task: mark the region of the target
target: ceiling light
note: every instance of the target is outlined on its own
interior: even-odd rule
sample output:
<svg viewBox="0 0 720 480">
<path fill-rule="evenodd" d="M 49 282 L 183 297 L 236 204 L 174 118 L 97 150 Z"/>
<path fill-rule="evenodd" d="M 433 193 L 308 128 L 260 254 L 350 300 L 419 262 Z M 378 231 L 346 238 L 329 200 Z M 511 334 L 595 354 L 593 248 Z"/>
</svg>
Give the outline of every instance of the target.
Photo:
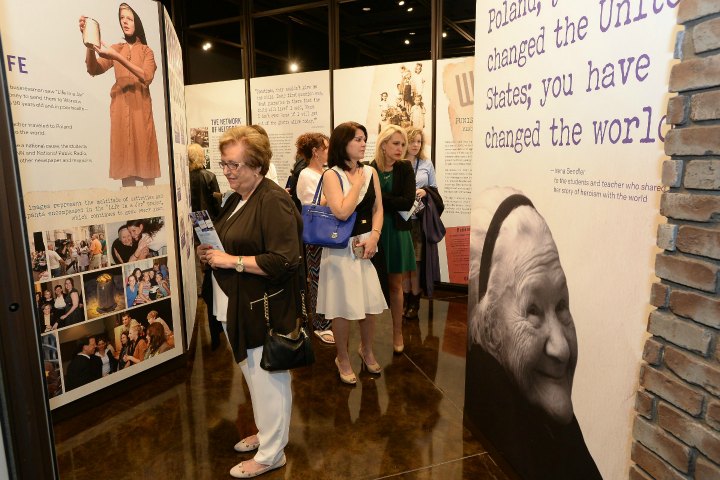
<svg viewBox="0 0 720 480">
<path fill-rule="evenodd" d="M 371 11 L 371 8 L 369 7 L 363 7 L 362 10 L 366 12 Z"/>
<path fill-rule="evenodd" d="M 409 35 L 413 36 L 417 33 L 414 32 L 409 32 Z"/>
<path fill-rule="evenodd" d="M 407 10 L 407 12 L 411 12 L 413 11 L 413 7 L 409 7 Z"/>
<path fill-rule="evenodd" d="M 293 72 L 297 72 L 299 68 L 298 64 L 294 62 L 290 64 L 290 71 Z"/>
<path fill-rule="evenodd" d="M 407 46 L 408 45 L 410 44 L 410 40 L 409 39 L 405 39 L 404 42 Z"/>
<path fill-rule="evenodd" d="M 446 38 L 447 36 L 447 32 L 443 32 L 442 35 L 443 38 Z"/>
<path fill-rule="evenodd" d="M 209 42 L 206 42 L 202 45 L 202 49 L 205 51 L 209 50 L 212 46 L 213 45 Z"/>
<path fill-rule="evenodd" d="M 402 6 L 406 3 L 405 2 L 404 0 L 400 0 L 399 2 L 398 0 L 398 5 L 401 6 Z"/>
</svg>

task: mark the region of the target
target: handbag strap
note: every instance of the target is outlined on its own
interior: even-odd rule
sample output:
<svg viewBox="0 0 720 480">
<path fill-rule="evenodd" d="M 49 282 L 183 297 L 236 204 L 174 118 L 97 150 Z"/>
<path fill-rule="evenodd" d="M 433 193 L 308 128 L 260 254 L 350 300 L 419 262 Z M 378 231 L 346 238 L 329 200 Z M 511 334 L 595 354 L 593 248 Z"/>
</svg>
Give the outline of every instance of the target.
<svg viewBox="0 0 720 480">
<path fill-rule="evenodd" d="M 269 302 L 267 293 L 264 293 L 263 300 L 264 315 L 265 319 L 266 325 L 268 332 L 271 330 L 270 322 L 269 309 Z M 305 326 L 307 321 L 307 314 L 305 300 L 305 294 L 304 289 L 300 291 L 301 299 L 301 308 L 303 317 L 301 326 Z"/>
<path fill-rule="evenodd" d="M 324 174 L 328 171 L 326 170 L 321 176 L 321 177 L 316 188 L 316 191 L 313 198 L 312 203 L 316 205 L 319 205 L 322 192 L 322 186 Z M 333 169 L 328 169 L 333 171 L 337 175 L 340 182 L 341 187 L 341 191 L 344 192 L 344 188 L 342 179 L 339 173 Z"/>
</svg>

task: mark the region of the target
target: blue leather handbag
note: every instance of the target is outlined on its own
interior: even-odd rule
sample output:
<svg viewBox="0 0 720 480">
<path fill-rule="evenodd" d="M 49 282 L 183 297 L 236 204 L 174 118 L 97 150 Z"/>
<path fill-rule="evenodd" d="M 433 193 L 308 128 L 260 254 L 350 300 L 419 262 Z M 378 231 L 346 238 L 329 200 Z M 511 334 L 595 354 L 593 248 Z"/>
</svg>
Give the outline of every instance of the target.
<svg viewBox="0 0 720 480">
<path fill-rule="evenodd" d="M 344 221 L 336 218 L 328 206 L 323 206 L 319 205 L 322 192 L 322 186 L 323 178 L 322 175 L 313 198 L 312 204 L 302 206 L 303 234 L 303 243 L 330 248 L 346 248 L 354 226 L 356 213 L 355 211 Z M 344 190 L 342 179 L 339 173 L 333 170 L 340 181 L 341 189 Z"/>
</svg>

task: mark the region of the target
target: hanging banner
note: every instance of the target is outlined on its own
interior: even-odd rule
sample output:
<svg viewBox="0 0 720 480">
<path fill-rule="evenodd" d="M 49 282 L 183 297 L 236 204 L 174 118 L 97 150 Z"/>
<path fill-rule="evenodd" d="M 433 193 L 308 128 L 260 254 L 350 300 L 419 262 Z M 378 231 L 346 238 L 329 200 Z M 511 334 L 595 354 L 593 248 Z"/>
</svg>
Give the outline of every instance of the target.
<svg viewBox="0 0 720 480">
<path fill-rule="evenodd" d="M 298 136 L 307 132 L 318 132 L 329 136 L 331 132 L 330 115 L 329 72 L 319 71 L 267 77 L 252 78 L 250 82 L 251 90 L 251 100 L 252 122 L 265 128 L 270 138 L 273 153 L 272 162 L 276 168 L 278 184 L 284 188 L 296 159 L 295 142 Z"/>
<path fill-rule="evenodd" d="M 218 147 L 219 138 L 228 128 L 240 125 L 247 125 L 245 89 L 244 80 L 234 80 L 230 81 L 185 86 L 185 99 L 187 111 L 187 126 L 189 133 L 188 143 L 196 143 L 202 146 L 205 150 L 208 161 L 206 167 L 216 175 L 221 192 L 225 192 L 230 189 L 227 181 L 219 165 L 220 159 L 220 153 Z"/>
<path fill-rule="evenodd" d="M 477 1 L 475 79 L 477 104 L 475 108 L 468 320 L 468 354 L 465 407 L 468 418 L 509 461 L 522 478 L 598 478 L 627 477 L 635 396 L 647 321 L 661 186 L 668 76 L 672 63 L 677 2 L 635 2 L 546 0 L 524 1 Z"/>
<path fill-rule="evenodd" d="M 0 25 L 12 112 L 33 271 L 35 297 L 51 408 L 61 406 L 182 353 L 182 342 L 173 206 L 168 148 L 161 35 L 158 3 L 147 0 L 136 0 L 129 4 L 76 0 L 61 3 L 48 0 L 29 2 L 6 0 L 0 3 Z"/>
<path fill-rule="evenodd" d="M 470 233 L 470 214 L 472 179 L 474 88 L 474 57 L 441 60 L 437 62 L 438 79 L 436 99 L 436 142 L 435 165 L 438 187 L 444 199 L 445 207 L 442 217 L 446 230 L 446 237 L 439 245 L 441 281 L 459 284 L 468 284 Z"/>
<path fill-rule="evenodd" d="M 365 153 L 365 160 L 371 162 L 374 158 L 377 135 L 385 125 L 392 124 L 406 128 L 411 127 L 423 129 L 426 145 L 431 145 L 432 119 L 432 95 L 431 62 L 427 61 L 401 63 L 344 69 L 334 71 L 334 120 L 336 125 L 348 121 L 354 121 L 364 125 L 369 133 Z M 433 154 L 428 147 L 427 153 L 431 159 Z"/>
</svg>

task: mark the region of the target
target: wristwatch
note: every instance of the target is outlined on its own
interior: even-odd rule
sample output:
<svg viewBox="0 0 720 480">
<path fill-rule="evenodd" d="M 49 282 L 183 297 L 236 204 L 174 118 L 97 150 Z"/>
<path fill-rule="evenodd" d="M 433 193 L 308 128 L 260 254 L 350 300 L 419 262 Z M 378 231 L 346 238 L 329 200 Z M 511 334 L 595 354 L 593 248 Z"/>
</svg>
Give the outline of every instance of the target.
<svg viewBox="0 0 720 480">
<path fill-rule="evenodd" d="M 239 256 L 237 262 L 235 266 L 235 270 L 240 273 L 244 272 L 245 268 L 243 261 L 243 257 L 241 256 Z"/>
</svg>

